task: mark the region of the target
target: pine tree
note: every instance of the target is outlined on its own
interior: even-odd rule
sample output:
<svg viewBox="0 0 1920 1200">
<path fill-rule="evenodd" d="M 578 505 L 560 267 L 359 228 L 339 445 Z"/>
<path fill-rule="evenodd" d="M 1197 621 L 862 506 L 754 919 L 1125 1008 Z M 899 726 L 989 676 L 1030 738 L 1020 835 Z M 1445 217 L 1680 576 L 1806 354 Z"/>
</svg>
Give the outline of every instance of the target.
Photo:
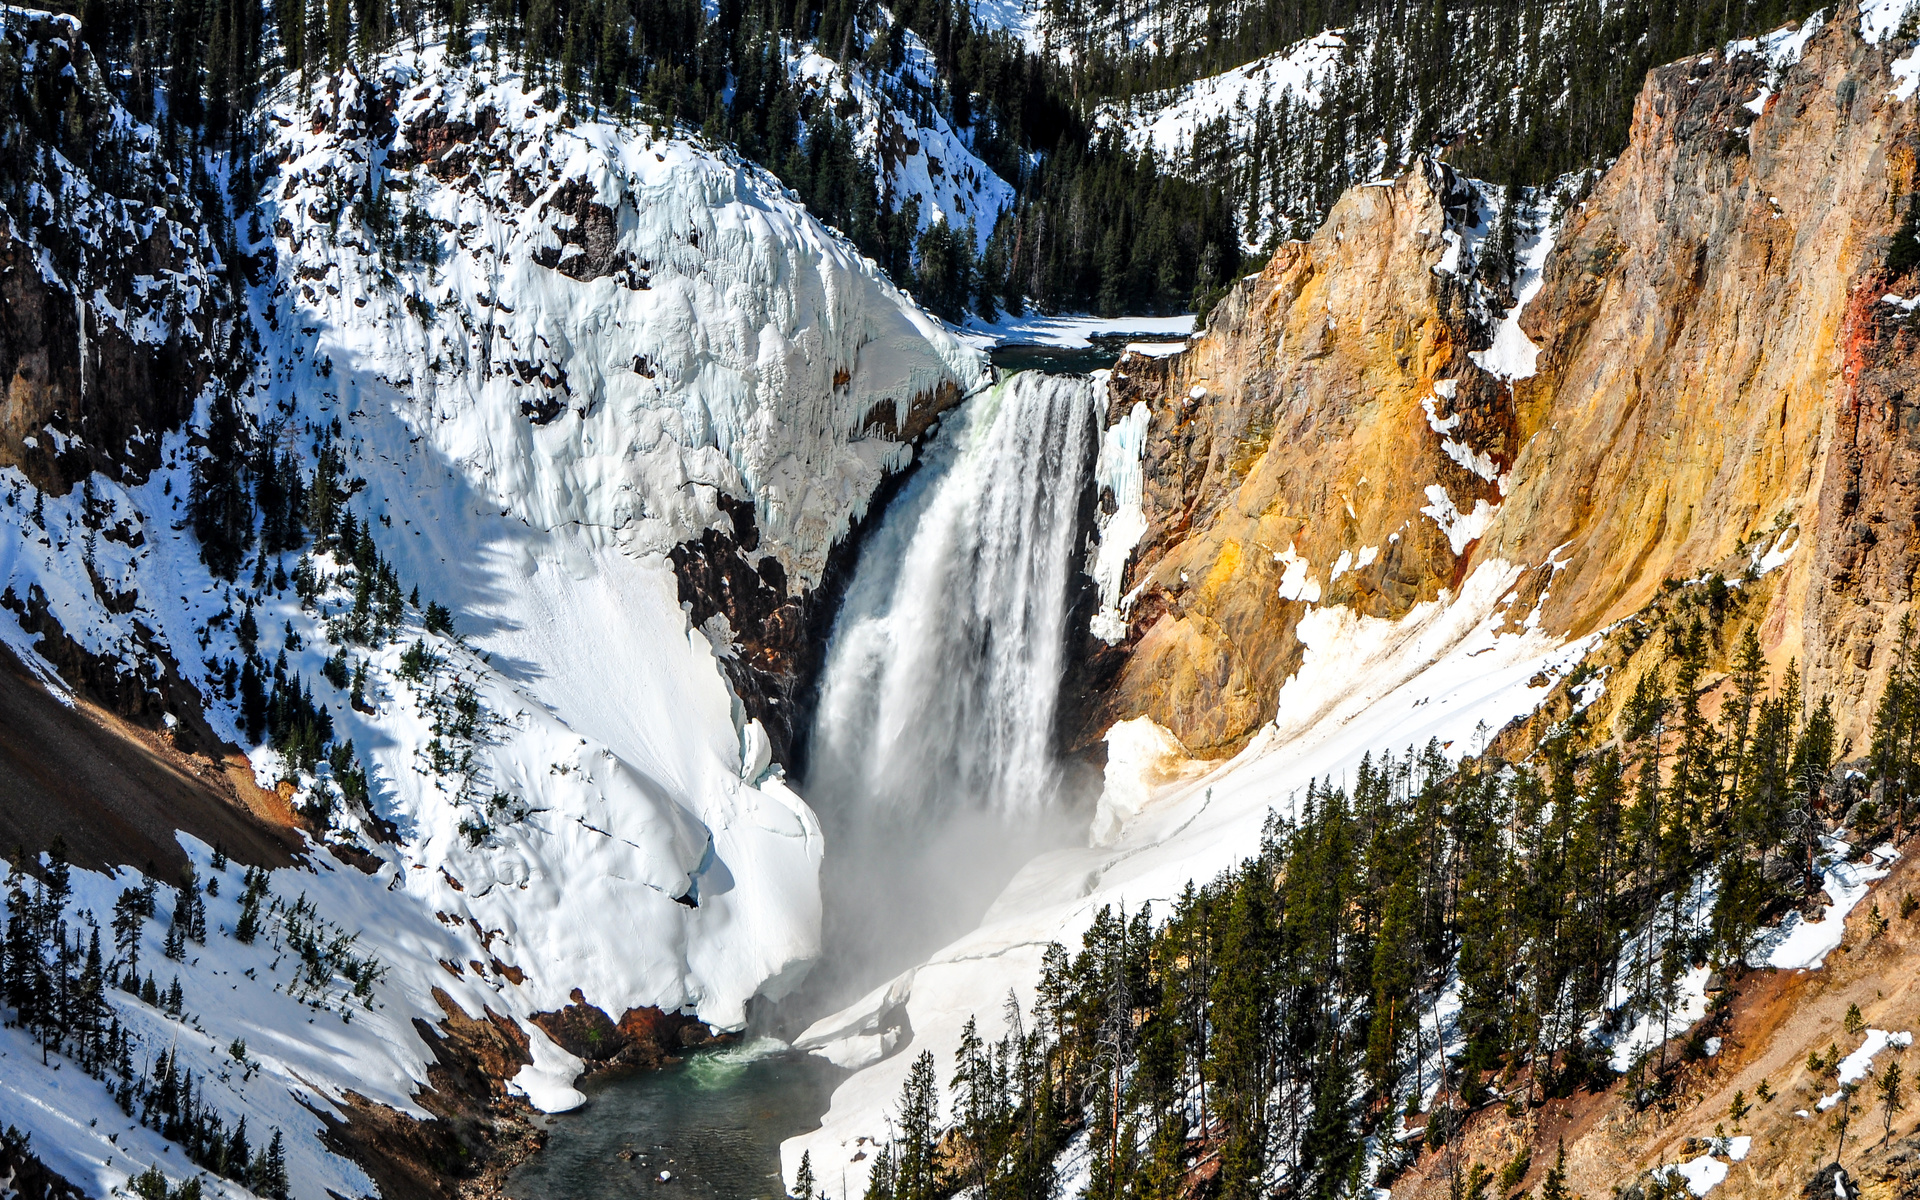
<svg viewBox="0 0 1920 1200">
<path fill-rule="evenodd" d="M 1820 812 L 1834 748 L 1835 725 L 1829 701 L 1823 697 L 1795 742 L 1789 769 L 1793 800 L 1793 822 L 1798 831 L 1804 891 L 1810 896 L 1818 889 L 1816 863 L 1820 837 L 1824 830 Z"/>
<path fill-rule="evenodd" d="M 791 1193 L 795 1200 L 814 1200 L 815 1196 L 816 1181 L 810 1158 L 810 1152 L 803 1151 L 802 1159 L 796 1171 L 794 1191 Z"/>
<path fill-rule="evenodd" d="M 1874 1081 L 1876 1092 L 1883 1114 L 1883 1149 L 1889 1139 L 1895 1115 L 1905 1109 L 1903 1076 L 1900 1062 L 1892 1060 Z"/>
<path fill-rule="evenodd" d="M 271 1200 L 287 1200 L 289 1187 L 282 1132 L 276 1127 L 267 1147 L 257 1155 L 249 1174 L 248 1184 L 252 1191 Z"/>
<path fill-rule="evenodd" d="M 254 514 L 245 471 L 248 439 L 232 399 L 222 390 L 212 401 L 205 446 L 193 469 L 193 487 L 189 500 L 189 516 L 201 549 L 202 558 L 213 575 L 232 581 L 251 541 Z"/>
<path fill-rule="evenodd" d="M 1547 1172 L 1539 1194 L 1539 1200 L 1576 1200 L 1566 1184 L 1566 1156 L 1564 1140 L 1560 1140 L 1554 1166 Z"/>
<path fill-rule="evenodd" d="M 939 1102 L 934 1060 L 930 1051 L 922 1051 L 915 1061 L 904 1085 L 899 1107 L 900 1131 L 895 1141 L 897 1181 L 893 1190 L 896 1200 L 933 1200 L 939 1194 L 935 1160 L 935 1149 L 939 1135 Z"/>
<path fill-rule="evenodd" d="M 1912 613 L 1903 614 L 1897 633 L 1898 647 L 1885 689 L 1875 710 L 1873 735 L 1869 757 L 1871 777 L 1877 782 L 1883 806 L 1894 810 L 1896 842 L 1904 836 L 1909 802 L 1916 778 L 1914 746 L 1920 730 L 1920 688 L 1916 688 L 1916 668 L 1911 651 L 1914 632 Z"/>
</svg>

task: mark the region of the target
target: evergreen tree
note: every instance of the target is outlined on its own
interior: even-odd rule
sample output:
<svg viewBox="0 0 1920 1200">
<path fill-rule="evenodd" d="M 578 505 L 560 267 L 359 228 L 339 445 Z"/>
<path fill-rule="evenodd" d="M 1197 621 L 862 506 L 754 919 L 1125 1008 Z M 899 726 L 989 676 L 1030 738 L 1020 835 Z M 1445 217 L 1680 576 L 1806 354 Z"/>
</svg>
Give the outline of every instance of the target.
<svg viewBox="0 0 1920 1200">
<path fill-rule="evenodd" d="M 189 500 L 190 521 L 201 548 L 202 559 L 215 575 L 231 582 L 252 540 L 254 515 L 245 472 L 247 442 L 242 421 L 230 397 L 221 391 L 212 402 L 205 446 L 193 469 L 193 488 Z"/>
</svg>

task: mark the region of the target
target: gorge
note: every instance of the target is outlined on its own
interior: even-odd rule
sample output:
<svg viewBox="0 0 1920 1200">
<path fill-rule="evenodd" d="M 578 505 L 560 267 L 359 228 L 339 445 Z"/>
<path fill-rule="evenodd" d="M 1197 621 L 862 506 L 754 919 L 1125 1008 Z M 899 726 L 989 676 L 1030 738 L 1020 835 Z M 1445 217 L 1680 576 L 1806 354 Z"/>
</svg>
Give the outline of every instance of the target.
<svg viewBox="0 0 1920 1200">
<path fill-rule="evenodd" d="M 1908 802 L 1920 788 L 1920 680 L 1912 648 L 1920 17 L 1897 0 L 1853 1 L 1653 68 L 1616 154 L 1533 184 L 1470 178 L 1473 136 L 1444 139 L 1332 199 L 1308 238 L 1273 240 L 1216 287 L 1194 241 L 1202 326 L 1185 344 L 1130 348 L 1090 375 L 995 369 L 988 347 L 1031 314 L 943 321 L 927 257 L 1058 211 L 994 170 L 1005 149 L 903 83 L 941 54 L 862 8 L 838 60 L 792 48 L 824 154 L 871 120 L 876 167 L 934 233 L 901 270 L 823 221 L 824 174 L 793 188 L 709 125 L 585 96 L 462 8 L 260 90 L 258 132 L 187 153 L 86 40 L 107 15 L 7 12 L 9 125 L 0 438 L 0 705 L 0 834 L 10 846 L 0 1102 L 8 1187 L 22 1195 L 588 1196 L 667 1188 L 738 1197 L 1460 1196 L 1909 1194 L 1920 1141 L 1894 1100 L 1867 1107 L 1920 1021 Z M 1329 119 L 1354 26 L 1290 49 L 1303 141 Z M 1160 109 L 1159 137 L 1238 77 L 1192 80 Z M 1142 215 L 1140 286 L 1182 294 Z"/>
</svg>

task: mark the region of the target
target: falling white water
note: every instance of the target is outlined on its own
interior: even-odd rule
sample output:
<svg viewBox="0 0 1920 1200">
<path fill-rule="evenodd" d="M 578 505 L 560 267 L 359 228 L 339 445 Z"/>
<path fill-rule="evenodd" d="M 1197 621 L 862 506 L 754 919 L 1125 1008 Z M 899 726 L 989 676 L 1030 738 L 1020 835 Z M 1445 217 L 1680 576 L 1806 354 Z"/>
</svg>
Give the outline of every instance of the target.
<svg viewBox="0 0 1920 1200">
<path fill-rule="evenodd" d="M 866 960 L 844 969 L 882 968 L 977 916 L 1014 866 L 1060 825 L 1054 723 L 1067 646 L 1070 590 L 1081 561 L 1079 520 L 1096 446 L 1097 400 L 1087 378 L 1018 373 L 952 417 L 918 476 L 890 508 L 864 550 L 832 635 L 813 732 L 806 794 L 827 825 L 828 956 Z"/>
</svg>

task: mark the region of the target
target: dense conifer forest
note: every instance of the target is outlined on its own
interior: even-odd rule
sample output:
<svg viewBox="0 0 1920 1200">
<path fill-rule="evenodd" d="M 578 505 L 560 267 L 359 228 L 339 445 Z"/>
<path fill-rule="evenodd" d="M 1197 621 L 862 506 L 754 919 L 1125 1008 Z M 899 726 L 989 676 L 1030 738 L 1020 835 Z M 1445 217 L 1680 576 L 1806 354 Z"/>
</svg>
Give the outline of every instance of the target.
<svg viewBox="0 0 1920 1200">
<path fill-rule="evenodd" d="M 1639 678 L 1613 730 L 1590 728 L 1576 713 L 1520 762 L 1486 752 L 1455 767 L 1437 744 L 1365 760 L 1352 780 L 1311 785 L 1290 817 L 1272 813 L 1256 854 L 1164 908 L 1101 909 L 1076 951 L 1051 946 L 1031 1006 L 1007 999 L 1008 1036 L 989 1044 L 970 1031 L 951 1064 L 922 1053 L 894 1110 L 895 1140 L 882 1147 L 865 1200 L 930 1200 L 972 1188 L 985 1197 L 1046 1195 L 1056 1163 L 1083 1164 L 1087 1196 L 1107 1200 L 1185 1196 L 1199 1179 L 1213 1196 L 1349 1196 L 1363 1183 L 1388 1184 L 1420 1146 L 1445 1147 L 1466 1116 L 1488 1105 L 1533 1106 L 1617 1080 L 1608 1045 L 1640 1027 L 1625 1071 L 1630 1105 L 1661 1106 L 1678 1069 L 1702 1058 L 1724 1012 L 1717 999 L 1683 1044 L 1666 1036 L 1688 971 L 1739 973 L 1761 927 L 1819 892 L 1819 864 L 1909 835 L 1920 766 L 1920 684 L 1909 623 L 1867 760 L 1838 767 L 1828 702 L 1808 702 L 1791 667 L 1771 689 L 1753 628 L 1727 628 L 1728 589 L 1716 579 L 1688 589 L 1660 627 L 1627 636 L 1657 639 L 1666 661 Z M 1457 1196 L 1507 1195 L 1528 1168 L 1448 1157 Z M 1871 912 L 1871 936 L 1920 909 L 1910 898 L 1898 914 Z M 1549 1174 L 1542 1196 L 1565 1200 L 1564 1182 Z M 1396 1115 L 1420 1136 L 1392 1142 Z M 1706 717 L 1707 691 L 1720 695 L 1717 719 Z M 1724 678 L 1706 682 L 1715 658 Z"/>
</svg>

